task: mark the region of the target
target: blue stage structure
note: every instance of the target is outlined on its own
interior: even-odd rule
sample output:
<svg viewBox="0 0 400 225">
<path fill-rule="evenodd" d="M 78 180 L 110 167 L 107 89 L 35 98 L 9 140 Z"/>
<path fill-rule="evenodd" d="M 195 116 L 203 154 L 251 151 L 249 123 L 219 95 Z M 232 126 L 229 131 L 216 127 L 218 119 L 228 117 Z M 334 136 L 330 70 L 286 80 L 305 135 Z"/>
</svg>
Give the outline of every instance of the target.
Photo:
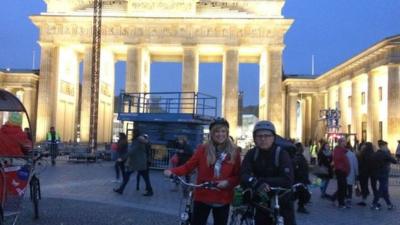
<svg viewBox="0 0 400 225">
<path fill-rule="evenodd" d="M 168 167 L 168 160 L 175 152 L 174 147 L 175 141 L 178 136 L 184 136 L 188 139 L 188 144 L 194 148 L 199 144 L 203 143 L 204 137 L 204 125 L 208 125 L 217 115 L 217 98 L 209 95 L 193 92 L 163 92 L 141 93 L 123 93 L 120 94 L 118 110 L 118 120 L 126 123 L 126 133 L 130 138 L 134 128 L 138 128 L 140 132 L 148 135 L 152 146 L 153 167 L 160 168 L 164 168 Z"/>
</svg>

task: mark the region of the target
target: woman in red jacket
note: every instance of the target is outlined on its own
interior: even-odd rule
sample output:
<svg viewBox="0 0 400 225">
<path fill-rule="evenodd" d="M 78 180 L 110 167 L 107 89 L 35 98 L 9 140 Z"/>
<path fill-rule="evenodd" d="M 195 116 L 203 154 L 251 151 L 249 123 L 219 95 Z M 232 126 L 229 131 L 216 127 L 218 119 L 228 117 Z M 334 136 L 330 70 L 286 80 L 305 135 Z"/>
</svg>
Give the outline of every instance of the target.
<svg viewBox="0 0 400 225">
<path fill-rule="evenodd" d="M 209 127 L 210 133 L 210 138 L 207 143 L 199 146 L 192 157 L 183 165 L 172 169 L 165 170 L 164 173 L 167 177 L 173 174 L 180 176 L 188 174 L 195 169 L 197 169 L 197 178 L 196 183 L 200 184 L 209 181 L 217 183 L 217 190 L 211 189 L 194 189 L 194 204 L 192 222 L 193 225 L 206 225 L 209 214 L 212 209 L 213 213 L 214 225 L 226 225 L 228 221 L 229 207 L 233 197 L 233 188 L 239 184 L 240 156 L 238 149 L 232 142 L 229 137 L 229 124 L 224 118 L 218 118 L 211 123 Z"/>
</svg>

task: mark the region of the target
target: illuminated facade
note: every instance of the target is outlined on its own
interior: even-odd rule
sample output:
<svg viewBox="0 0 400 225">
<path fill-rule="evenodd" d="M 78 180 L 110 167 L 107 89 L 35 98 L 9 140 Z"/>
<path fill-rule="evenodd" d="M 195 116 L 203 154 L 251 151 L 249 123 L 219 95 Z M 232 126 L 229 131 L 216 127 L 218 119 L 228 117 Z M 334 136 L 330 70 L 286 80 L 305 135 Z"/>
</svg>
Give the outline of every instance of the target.
<svg viewBox="0 0 400 225">
<path fill-rule="evenodd" d="M 375 145 L 380 138 L 387 141 L 391 150 L 394 151 L 400 136 L 400 35 L 385 39 L 338 66 L 316 78 L 309 78 L 289 77 L 283 82 L 286 92 L 286 117 L 290 119 L 286 129 L 286 135 L 303 141 L 310 140 L 317 140 L 323 137 L 325 127 L 319 116 L 321 109 L 339 109 L 341 113 L 340 125 L 342 133 L 355 133 L 358 140 L 372 141 Z M 300 115 L 296 113 L 300 104 Z"/>
<path fill-rule="evenodd" d="M 4 70 L 0 70 L 0 88 L 4 89 L 14 94 L 23 103 L 26 110 L 31 121 L 31 126 L 35 128 L 36 122 L 37 93 L 39 76 L 38 77 L 39 71 L 37 70 L 14 70 L 6 69 Z M 7 121 L 8 117 L 8 112 L 0 112 L 0 125 Z M 23 127 L 28 127 L 27 119 L 23 116 Z"/>
<path fill-rule="evenodd" d="M 320 109 L 337 108 L 342 111 L 341 126 L 342 132 L 356 133 L 359 140 L 363 139 L 375 142 L 381 138 L 388 141 L 393 151 L 396 139 L 400 139 L 400 76 L 399 72 L 400 52 L 400 36 L 387 38 L 340 65 L 316 78 L 289 77 L 282 81 L 282 52 L 284 48 L 283 37 L 294 21 L 283 17 L 281 11 L 285 0 L 227 0 L 223 1 L 191 0 L 116 0 L 105 3 L 103 10 L 99 105 L 98 142 L 110 141 L 112 133 L 115 75 L 114 67 L 117 61 L 126 61 L 125 91 L 130 92 L 148 92 L 150 85 L 150 64 L 155 61 L 182 62 L 182 92 L 198 92 L 199 62 L 221 62 L 223 66 L 222 97 L 222 115 L 230 121 L 234 137 L 238 111 L 238 84 L 239 62 L 259 63 L 259 118 L 272 120 L 276 125 L 279 134 L 304 141 L 324 137 L 324 126 L 319 117 Z M 22 97 L 35 124 L 37 141 L 43 140 L 50 126 L 55 126 L 65 141 L 74 140 L 79 126 L 81 142 L 87 142 L 89 137 L 90 83 L 91 68 L 92 16 L 91 0 L 47 0 L 47 11 L 30 18 L 40 30 L 39 43 L 41 47 L 40 77 L 33 73 L 15 74 L 10 71 L 0 72 L 0 87 L 4 87 Z M 82 68 L 82 91 L 79 97 L 80 64 Z"/>
<path fill-rule="evenodd" d="M 236 131 L 238 104 L 238 85 L 239 63 L 244 62 L 258 63 L 260 67 L 260 88 L 259 114 L 262 119 L 269 119 L 275 122 L 278 131 L 282 131 L 284 126 L 284 99 L 282 91 L 282 52 L 284 48 L 283 38 L 293 21 L 283 17 L 281 13 L 285 0 L 264 0 L 260 1 L 236 0 L 217 1 L 207 0 L 175 0 L 171 1 L 159 0 L 103 0 L 102 35 L 98 130 L 97 141 L 111 141 L 111 135 L 115 73 L 114 68 L 117 61 L 126 61 L 126 77 L 125 88 L 126 92 L 148 92 L 150 85 L 150 64 L 155 61 L 182 62 L 182 92 L 198 92 L 198 71 L 200 62 L 221 62 L 223 66 L 222 99 L 222 115 L 232 123 L 232 135 L 236 137 Z M 87 142 L 89 137 L 90 84 L 91 64 L 92 20 L 92 0 L 47 0 L 47 12 L 29 17 L 40 30 L 39 43 L 41 47 L 41 60 L 39 82 L 36 136 L 38 140 L 43 140 L 50 126 L 56 126 L 64 140 L 72 140 L 76 132 L 78 113 L 80 113 L 80 137 L 82 142 Z M 79 63 L 83 64 L 82 94 L 80 112 L 78 110 Z"/>
</svg>

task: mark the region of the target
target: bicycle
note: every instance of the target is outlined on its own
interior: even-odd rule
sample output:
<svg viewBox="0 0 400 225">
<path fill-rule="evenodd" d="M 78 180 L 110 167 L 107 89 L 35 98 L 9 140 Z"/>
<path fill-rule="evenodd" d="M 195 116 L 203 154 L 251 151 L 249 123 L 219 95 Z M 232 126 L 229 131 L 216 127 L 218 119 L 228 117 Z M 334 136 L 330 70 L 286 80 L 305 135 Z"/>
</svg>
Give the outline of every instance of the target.
<svg viewBox="0 0 400 225">
<path fill-rule="evenodd" d="M 279 199 L 287 194 L 295 191 L 299 187 L 305 187 L 307 186 L 301 183 L 296 183 L 290 188 L 274 187 L 270 187 L 270 191 L 273 197 L 269 197 L 266 195 L 260 197 L 260 201 L 255 201 L 254 199 L 255 195 L 250 187 L 246 189 L 242 192 L 242 196 L 248 194 L 249 202 L 243 205 L 234 206 L 231 211 L 231 213 L 229 225 L 255 225 L 254 219 L 255 213 L 255 209 L 259 209 L 263 210 L 271 216 L 274 225 L 284 225 L 284 219 L 280 213 L 280 206 Z"/>
<path fill-rule="evenodd" d="M 217 183 L 213 182 L 206 182 L 199 184 L 189 183 L 185 181 L 185 178 L 179 177 L 181 176 L 171 175 L 170 178 L 172 180 L 176 179 L 177 180 L 183 185 L 187 187 L 188 189 L 187 196 L 183 195 L 183 199 L 185 199 L 185 205 L 183 210 L 183 212 L 181 207 L 180 209 L 180 215 L 179 213 L 180 221 L 179 225 L 190 225 L 193 223 L 191 222 L 193 211 L 193 190 L 196 188 L 215 189 L 213 188 L 217 189 Z"/>
<path fill-rule="evenodd" d="M 39 201 L 41 197 L 40 181 L 38 175 L 40 172 L 37 167 L 42 165 L 40 160 L 48 155 L 37 151 L 32 151 L 29 155 L 16 157 L 14 156 L 1 156 L 2 163 L 1 161 L 0 171 L 2 187 L 0 214 L 0 225 L 5 223 L 5 217 L 15 216 L 12 220 L 13 225 L 16 223 L 21 209 L 21 205 L 27 185 L 29 184 L 30 196 L 33 206 L 34 219 L 39 219 Z M 19 184 L 19 186 L 15 188 L 12 184 Z"/>
</svg>

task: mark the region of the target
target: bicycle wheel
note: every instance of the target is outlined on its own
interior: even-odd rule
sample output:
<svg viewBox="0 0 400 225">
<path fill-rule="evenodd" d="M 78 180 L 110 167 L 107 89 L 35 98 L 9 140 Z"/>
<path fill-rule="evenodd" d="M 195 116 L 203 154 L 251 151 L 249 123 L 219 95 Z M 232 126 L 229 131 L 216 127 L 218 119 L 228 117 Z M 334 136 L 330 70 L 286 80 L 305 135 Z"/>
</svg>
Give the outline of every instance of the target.
<svg viewBox="0 0 400 225">
<path fill-rule="evenodd" d="M 231 215 L 230 218 L 229 225 L 254 225 L 254 221 L 252 217 L 251 217 L 245 213 L 235 210 L 233 210 Z"/>
<path fill-rule="evenodd" d="M 31 200 L 33 204 L 34 218 L 37 219 L 39 218 L 39 200 L 41 199 L 40 188 L 40 183 L 38 178 L 34 175 L 33 175 L 30 182 L 30 194 Z"/>
</svg>

